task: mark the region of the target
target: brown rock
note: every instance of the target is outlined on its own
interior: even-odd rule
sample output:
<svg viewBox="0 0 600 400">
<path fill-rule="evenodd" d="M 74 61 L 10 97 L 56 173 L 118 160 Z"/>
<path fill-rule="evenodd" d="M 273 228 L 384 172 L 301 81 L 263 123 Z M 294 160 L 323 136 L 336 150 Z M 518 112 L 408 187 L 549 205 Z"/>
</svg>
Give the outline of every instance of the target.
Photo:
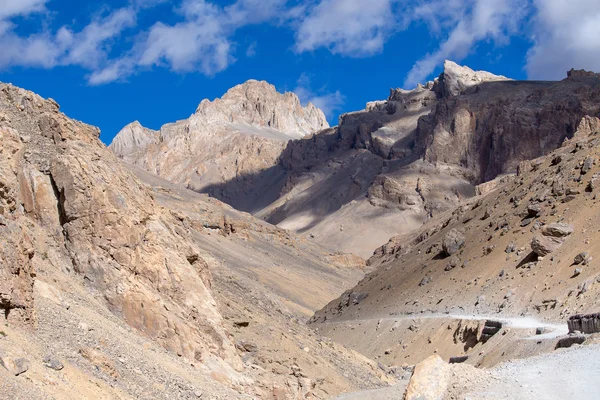
<svg viewBox="0 0 600 400">
<path fill-rule="evenodd" d="M 564 223 L 554 223 L 549 225 L 548 225 L 543 228 L 542 233 L 545 236 L 553 237 L 558 238 L 562 238 L 568 236 L 573 233 L 574 229 L 572 225 Z"/>
<path fill-rule="evenodd" d="M 14 358 L 10 356 L 0 356 L 0 364 L 8 371 L 12 374 L 16 376 L 20 375 L 24 373 L 29 369 L 30 365 L 29 361 L 24 358 Z"/>
<path fill-rule="evenodd" d="M 446 394 L 450 381 L 450 371 L 449 364 L 443 361 L 441 357 L 437 355 L 433 355 L 416 365 L 407 387 L 404 400 L 442 400 Z"/>
</svg>

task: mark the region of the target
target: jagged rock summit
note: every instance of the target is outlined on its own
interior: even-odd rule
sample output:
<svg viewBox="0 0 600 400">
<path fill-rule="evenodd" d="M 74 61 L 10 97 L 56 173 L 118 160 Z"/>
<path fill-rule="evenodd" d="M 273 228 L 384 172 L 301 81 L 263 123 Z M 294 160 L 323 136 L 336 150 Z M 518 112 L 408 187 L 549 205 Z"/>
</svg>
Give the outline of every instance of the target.
<svg viewBox="0 0 600 400">
<path fill-rule="evenodd" d="M 475 71 L 466 66 L 461 66 L 454 62 L 445 59 L 443 72 L 436 83 L 439 85 L 436 90 L 440 95 L 441 97 L 456 96 L 466 91 L 467 89 L 485 82 L 503 81 L 512 80 L 500 75 L 496 75 L 486 71 Z"/>
<path fill-rule="evenodd" d="M 203 100 L 193 115 L 188 119 L 165 125 L 158 131 L 149 130 L 136 121 L 122 129 L 109 147 L 117 156 L 130 163 L 176 183 L 182 184 L 196 191 L 210 193 L 245 211 L 257 211 L 277 198 L 278 192 L 270 192 L 264 187 L 280 181 L 277 171 L 261 180 L 253 177 L 277 164 L 280 155 L 289 140 L 298 138 L 329 127 L 323 112 L 310 103 L 304 108 L 295 93 L 278 93 L 274 86 L 264 81 L 251 80 L 229 90 L 222 98 L 213 101 Z M 218 194 L 220 186 L 232 180 L 237 180 L 241 183 L 235 192 L 224 195 Z"/>
<path fill-rule="evenodd" d="M 225 120 L 233 124 L 245 124 L 270 128 L 296 138 L 330 127 L 322 111 L 309 102 L 304 108 L 294 92 L 278 93 L 274 86 L 265 81 L 249 80 L 243 84 L 232 87 L 223 97 L 212 102 L 206 99 L 201 102 L 196 111 L 195 116 L 200 119 L 211 121 Z"/>
<path fill-rule="evenodd" d="M 220 131 L 226 130 L 256 135 L 276 140 L 298 139 L 308 134 L 330 127 L 322 111 L 309 102 L 304 108 L 297 97 L 293 92 L 278 93 L 274 86 L 264 81 L 250 80 L 228 90 L 222 97 L 211 101 L 205 99 L 200 103 L 195 112 L 188 120 L 166 125 L 159 132 L 145 128 L 137 121 L 128 125 L 116 135 L 110 147 L 117 156 L 124 158 L 131 158 L 131 154 L 137 154 L 147 149 L 148 145 L 154 145 L 164 142 L 171 142 L 183 133 L 178 127 L 185 125 L 188 143 L 203 135 L 213 136 Z M 194 150 L 192 141 L 190 151 Z"/>
</svg>

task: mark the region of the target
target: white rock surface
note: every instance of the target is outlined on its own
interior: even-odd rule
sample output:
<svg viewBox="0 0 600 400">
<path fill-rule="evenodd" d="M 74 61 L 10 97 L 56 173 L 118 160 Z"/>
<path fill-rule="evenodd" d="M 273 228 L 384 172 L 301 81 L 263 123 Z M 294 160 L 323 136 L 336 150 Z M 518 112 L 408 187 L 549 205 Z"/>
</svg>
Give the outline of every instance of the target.
<svg viewBox="0 0 600 400">
<path fill-rule="evenodd" d="M 501 81 L 512 80 L 508 78 L 500 75 L 496 75 L 485 71 L 475 71 L 466 66 L 461 66 L 452 61 L 446 60 L 444 63 L 444 71 L 439 82 L 441 85 L 441 93 L 444 97 L 451 96 L 456 96 L 462 93 L 469 88 L 480 84 L 484 82 L 497 81 Z"/>
</svg>

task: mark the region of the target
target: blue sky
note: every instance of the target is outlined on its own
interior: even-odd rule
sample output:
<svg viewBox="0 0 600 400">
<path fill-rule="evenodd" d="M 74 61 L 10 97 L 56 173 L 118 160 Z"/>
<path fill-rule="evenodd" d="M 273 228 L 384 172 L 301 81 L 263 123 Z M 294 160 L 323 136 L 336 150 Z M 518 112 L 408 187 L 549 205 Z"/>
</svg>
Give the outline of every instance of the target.
<svg viewBox="0 0 600 400">
<path fill-rule="evenodd" d="M 126 124 L 137 119 L 145 126 L 156 129 L 165 123 L 188 117 L 202 99 L 220 97 L 227 89 L 248 79 L 265 79 L 282 91 L 295 91 L 303 102 L 311 101 L 324 109 L 331 123 L 335 124 L 340 113 L 362 109 L 367 101 L 386 98 L 390 87 L 411 88 L 438 75 L 444 59 L 518 79 L 562 79 L 571 67 L 600 71 L 600 0 L 195 0 L 101 0 L 92 2 L 65 0 L 0 0 L 0 81 L 9 82 L 57 100 L 68 116 L 101 127 L 101 140 L 107 143 Z"/>
</svg>

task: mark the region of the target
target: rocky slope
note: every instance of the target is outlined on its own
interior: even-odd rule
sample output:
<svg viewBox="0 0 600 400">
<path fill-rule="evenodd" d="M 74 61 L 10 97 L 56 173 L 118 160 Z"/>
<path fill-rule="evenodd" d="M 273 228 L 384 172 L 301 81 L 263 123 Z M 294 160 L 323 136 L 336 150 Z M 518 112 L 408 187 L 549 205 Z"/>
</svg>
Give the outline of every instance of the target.
<svg viewBox="0 0 600 400">
<path fill-rule="evenodd" d="M 598 115 L 600 79 L 597 75 L 580 71 L 571 71 L 568 78 L 559 82 L 512 81 L 504 77 L 470 69 L 447 61 L 439 78 L 412 91 L 393 89 L 387 100 L 368 103 L 365 110 L 342 115 L 337 126 L 265 150 L 250 144 L 243 150 L 237 145 L 227 148 L 228 161 L 211 169 L 194 169 L 196 181 L 214 181 L 212 177 L 239 158 L 239 150 L 244 154 L 244 161 L 237 164 L 252 166 L 222 179 L 216 185 L 190 184 L 194 190 L 205 192 L 281 227 L 293 230 L 330 248 L 357 254 L 366 258 L 392 236 L 412 233 L 430 218 L 458 205 L 475 194 L 475 186 L 516 170 L 518 163 L 547 153 L 559 147 L 564 139 L 572 137 L 583 115 Z M 192 169 L 182 162 L 174 170 L 173 176 L 187 176 Z M 138 156 L 136 164 L 155 173 L 150 161 L 140 162 Z M 180 141 L 186 136 L 178 135 Z M 258 140 L 251 136 L 247 140 Z"/>
<path fill-rule="evenodd" d="M 395 238 L 377 251 L 368 263 L 375 269 L 358 285 L 317 313 L 312 325 L 323 333 L 389 366 L 416 363 L 435 353 L 446 359 L 455 356 L 468 356 L 468 363 L 480 366 L 490 366 L 509 358 L 520 358 L 555 349 L 559 335 L 566 333 L 566 318 L 575 314 L 596 312 L 599 306 L 600 270 L 595 260 L 598 255 L 598 186 L 600 151 L 600 118 L 585 115 L 575 126 L 572 137 L 548 155 L 518 164 L 518 174 L 505 176 L 485 185 L 487 193 L 474 198 L 452 211 L 432 219 L 413 235 Z M 546 335 L 535 336 L 537 328 Z M 547 325 L 546 320 L 560 325 Z"/>
<path fill-rule="evenodd" d="M 281 198 L 256 215 L 280 226 L 314 236 L 323 244 L 368 257 L 373 249 L 387 241 L 386 236 L 411 233 L 429 218 L 454 207 L 475 194 L 475 186 L 503 174 L 514 172 L 519 162 L 539 156 L 559 147 L 563 140 L 573 136 L 576 125 L 584 115 L 598 115 L 597 103 L 600 80 L 598 75 L 573 70 L 565 81 L 557 82 L 518 82 L 483 72 L 476 72 L 447 61 L 444 71 L 438 79 L 412 91 L 392 90 L 387 101 L 368 103 L 366 111 L 343 114 L 337 127 L 288 144 L 281 161 L 288 171 L 288 180 Z"/>
<path fill-rule="evenodd" d="M 320 399 L 353 388 L 381 385 L 381 371 L 367 359 L 315 335 L 299 322 L 361 276 L 362 260 L 330 251 L 237 211 L 219 201 L 185 189 L 120 162 L 98 139 L 98 129 L 65 117 L 54 100 L 46 100 L 30 92 L 5 84 L 0 84 L 0 262 L 0 307 L 4 314 L 0 335 L 0 396 L 4 398 L 106 398 L 199 398 L 248 398 L 252 396 L 282 399 L 312 396 Z"/>
</svg>

